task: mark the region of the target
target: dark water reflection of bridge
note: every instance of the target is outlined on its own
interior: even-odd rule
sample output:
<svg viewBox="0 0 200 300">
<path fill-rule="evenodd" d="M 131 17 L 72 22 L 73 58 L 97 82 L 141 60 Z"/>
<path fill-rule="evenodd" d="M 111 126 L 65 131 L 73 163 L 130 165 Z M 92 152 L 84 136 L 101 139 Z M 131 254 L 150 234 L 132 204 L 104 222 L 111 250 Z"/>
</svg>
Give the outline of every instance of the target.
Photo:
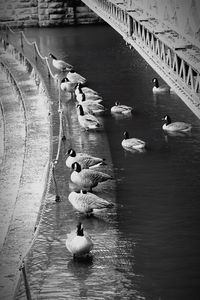
<svg viewBox="0 0 200 300">
<path fill-rule="evenodd" d="M 133 105 L 135 109 L 132 118 L 116 119 L 108 113 L 102 117 L 104 124 L 104 130 L 96 133 L 84 132 L 78 126 L 74 102 L 63 98 L 67 140 L 61 146 L 61 156 L 56 169 L 56 177 L 62 202 L 56 203 L 53 187 L 50 189 L 38 237 L 30 254 L 27 268 L 28 278 L 33 299 L 177 299 L 195 299 L 198 292 L 200 274 L 199 237 L 199 194 L 200 140 L 199 136 L 200 128 L 199 120 L 195 117 L 177 96 L 173 94 L 153 96 L 151 80 L 156 74 L 137 53 L 130 51 L 113 30 L 105 26 L 41 29 L 27 29 L 27 35 L 37 40 L 44 55 L 50 51 L 58 56 L 68 59 L 70 63 L 77 67 L 77 71 L 88 79 L 88 86 L 95 89 L 102 94 L 106 106 L 110 108 L 116 99 L 128 105 Z M 105 172 L 114 173 L 116 181 L 105 183 L 95 189 L 97 194 L 114 202 L 116 206 L 110 213 L 88 218 L 80 215 L 73 210 L 67 198 L 70 190 L 69 179 L 70 172 L 65 167 L 64 155 L 69 147 L 104 157 L 108 162 L 107 166 L 102 167 Z M 91 259 L 86 262 L 74 262 L 65 247 L 66 233 L 74 229 L 78 220 L 82 220 L 85 228 L 91 236 L 95 244 Z M 162 124 L 161 117 L 167 113 L 177 120 L 186 120 L 194 125 L 192 134 L 184 137 L 164 135 L 161 128 Z M 121 146 L 122 134 L 126 128 L 131 135 L 145 139 L 149 145 L 146 153 L 139 154 L 125 153 Z M 54 146 L 56 152 L 58 131 L 57 104 L 55 100 L 53 104 Z M 17 294 L 17 299 L 25 299 L 23 281 Z M 50 87 L 51 99 L 58 99 L 52 81 Z"/>
</svg>

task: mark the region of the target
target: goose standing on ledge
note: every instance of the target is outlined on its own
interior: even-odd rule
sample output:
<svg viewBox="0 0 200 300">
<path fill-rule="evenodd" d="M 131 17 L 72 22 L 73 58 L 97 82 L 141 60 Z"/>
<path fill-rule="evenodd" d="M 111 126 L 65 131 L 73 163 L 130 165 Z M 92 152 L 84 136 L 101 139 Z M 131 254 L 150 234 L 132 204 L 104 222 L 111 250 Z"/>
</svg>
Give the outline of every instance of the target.
<svg viewBox="0 0 200 300">
<path fill-rule="evenodd" d="M 77 105 L 78 113 L 78 119 L 80 126 L 87 130 L 92 129 L 97 129 L 101 127 L 103 127 L 102 126 L 96 117 L 90 114 L 85 114 L 83 109 L 82 105 Z"/>
<path fill-rule="evenodd" d="M 135 138 L 129 138 L 129 135 L 127 131 L 125 131 L 124 134 L 124 138 L 121 143 L 122 147 L 126 150 L 140 150 L 145 148 L 146 147 L 146 143 L 142 140 Z"/>
<path fill-rule="evenodd" d="M 76 192 L 74 191 L 69 194 L 68 199 L 69 201 L 76 210 L 87 215 L 91 215 L 92 214 L 94 210 L 99 211 L 105 209 L 109 209 L 115 206 L 114 205 L 114 204 L 104 199 L 99 197 L 92 193 L 84 191 L 81 190 L 80 192 Z"/>
<path fill-rule="evenodd" d="M 169 93 L 171 90 L 172 89 L 168 86 L 159 86 L 159 83 L 157 78 L 153 78 L 152 81 L 154 85 L 152 90 L 154 94 L 155 93 Z"/>
<path fill-rule="evenodd" d="M 85 153 L 76 153 L 75 150 L 71 149 L 69 149 L 67 153 L 69 155 L 67 159 L 66 160 L 66 166 L 69 168 L 71 168 L 73 163 L 76 162 L 80 163 L 81 169 L 85 169 L 98 167 L 106 164 L 104 158 L 101 158 L 95 157 Z"/>
<path fill-rule="evenodd" d="M 98 103 L 103 101 L 102 97 L 101 97 L 97 94 L 90 93 L 90 91 L 88 94 L 87 89 L 90 89 L 86 87 L 81 87 L 81 85 L 82 84 L 78 83 L 76 88 L 75 91 L 75 95 L 78 102 L 85 101 L 83 100 L 88 100 L 92 102 L 98 102 Z M 86 88 L 86 92 L 85 90 Z"/>
<path fill-rule="evenodd" d="M 79 223 L 77 226 L 77 230 L 67 234 L 67 238 L 65 243 L 66 245 L 66 247 L 70 253 L 72 253 L 74 258 L 84 256 L 88 254 L 93 248 L 93 243 L 90 238 L 88 234 L 85 232 L 84 232 L 82 223 Z"/>
<path fill-rule="evenodd" d="M 85 78 L 73 70 L 69 71 L 66 77 L 68 78 L 70 82 L 77 83 L 85 84 L 84 83 L 86 82 L 86 78 Z"/>
<path fill-rule="evenodd" d="M 171 132 L 188 132 L 192 129 L 192 125 L 184 122 L 173 122 L 172 124 L 171 119 L 168 115 L 161 119 L 165 121 L 165 123 L 162 127 L 163 130 Z"/>
<path fill-rule="evenodd" d="M 71 181 L 81 188 L 90 189 L 88 190 L 92 191 L 92 188 L 97 186 L 100 183 L 109 180 L 113 179 L 113 177 L 107 174 L 102 172 L 89 169 L 83 169 L 82 171 L 80 164 L 76 162 L 72 164 L 73 173 L 72 171 L 71 176 Z"/>
<path fill-rule="evenodd" d="M 74 93 L 75 87 L 76 87 L 76 83 L 73 83 L 69 81 L 67 77 L 66 77 L 62 79 L 60 86 L 61 90 L 65 92 Z"/>
<path fill-rule="evenodd" d="M 84 86 L 83 88 L 82 86 L 82 91 L 88 95 L 89 97 L 89 95 L 92 96 L 96 96 L 100 97 L 100 96 L 97 91 L 94 90 L 88 87 Z"/>
<path fill-rule="evenodd" d="M 118 102 L 116 101 L 114 106 L 112 107 L 111 108 L 111 113 L 117 113 L 126 114 L 130 114 L 132 112 L 133 108 L 134 107 L 123 105 L 122 105 Z"/>
<path fill-rule="evenodd" d="M 52 63 L 55 68 L 61 71 L 70 71 L 73 67 L 73 66 L 69 64 L 62 60 L 57 59 L 52 53 L 49 53 L 49 55 L 52 59 Z"/>
<path fill-rule="evenodd" d="M 82 106 L 84 111 L 91 111 L 93 115 L 94 114 L 98 114 L 102 113 L 106 111 L 106 108 L 101 104 L 95 101 L 91 100 L 87 100 L 84 93 L 77 95 L 76 98 L 80 105 L 81 104 Z M 82 97 L 79 96 L 83 95 L 82 96 Z"/>
</svg>

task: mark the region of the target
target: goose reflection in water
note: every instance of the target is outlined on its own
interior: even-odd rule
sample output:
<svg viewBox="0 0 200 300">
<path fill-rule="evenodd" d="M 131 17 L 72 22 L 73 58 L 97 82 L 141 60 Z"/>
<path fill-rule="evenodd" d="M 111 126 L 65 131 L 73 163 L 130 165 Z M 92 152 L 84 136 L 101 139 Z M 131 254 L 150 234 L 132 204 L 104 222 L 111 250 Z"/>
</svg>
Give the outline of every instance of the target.
<svg viewBox="0 0 200 300">
<path fill-rule="evenodd" d="M 132 112 L 128 112 L 130 113 L 123 114 L 115 113 L 111 113 L 111 116 L 117 121 L 128 119 L 134 118 L 133 117 L 133 116 Z"/>
<path fill-rule="evenodd" d="M 125 152 L 124 150 L 125 157 L 127 154 L 127 152 L 134 154 L 138 153 L 139 154 L 145 153 L 147 150 L 145 148 L 141 149 L 133 149 L 126 147 L 128 148 L 124 147 Z"/>
<path fill-rule="evenodd" d="M 79 291 L 79 297 L 83 297 L 86 299 L 88 298 L 88 294 L 89 286 L 87 286 L 86 280 L 92 275 L 93 269 L 93 257 L 94 256 L 90 255 L 88 257 L 76 259 L 76 260 L 71 259 L 68 263 L 67 266 L 67 268 L 72 277 L 75 279 L 76 285 L 76 291 Z"/>
<path fill-rule="evenodd" d="M 169 142 L 169 138 L 172 137 L 183 137 L 181 138 L 190 137 L 192 135 L 191 132 L 164 132 L 164 138 L 166 143 L 167 143 Z"/>
</svg>

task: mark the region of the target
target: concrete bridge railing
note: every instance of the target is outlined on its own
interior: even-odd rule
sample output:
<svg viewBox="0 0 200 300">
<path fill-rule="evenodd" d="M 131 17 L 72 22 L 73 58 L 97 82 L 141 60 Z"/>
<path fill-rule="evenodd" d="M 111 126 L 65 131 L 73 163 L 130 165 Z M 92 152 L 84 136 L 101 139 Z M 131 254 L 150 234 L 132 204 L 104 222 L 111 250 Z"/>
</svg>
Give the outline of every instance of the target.
<svg viewBox="0 0 200 300">
<path fill-rule="evenodd" d="M 178 33 L 159 20 L 146 14 L 140 7 L 130 7 L 126 1 L 108 0 L 82 0 L 86 5 L 102 18 L 119 33 L 121 34 L 125 41 L 130 47 L 134 47 L 152 67 L 159 74 L 199 118 L 200 116 L 200 49 Z"/>
</svg>

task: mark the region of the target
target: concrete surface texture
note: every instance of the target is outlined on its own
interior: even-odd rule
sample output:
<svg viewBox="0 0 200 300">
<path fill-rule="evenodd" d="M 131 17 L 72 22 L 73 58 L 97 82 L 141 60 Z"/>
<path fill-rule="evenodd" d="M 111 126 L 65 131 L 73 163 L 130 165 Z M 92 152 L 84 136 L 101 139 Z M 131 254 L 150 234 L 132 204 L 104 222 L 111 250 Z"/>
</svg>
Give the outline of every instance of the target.
<svg viewBox="0 0 200 300">
<path fill-rule="evenodd" d="M 126 3 L 129 9 L 134 9 L 135 7 L 139 7 L 145 11 L 147 15 L 151 15 L 152 17 L 159 18 L 161 23 L 162 22 L 169 26 L 174 30 L 178 32 L 178 33 L 191 41 L 191 43 L 195 44 L 200 47 L 200 1 L 198 0 L 142 0 L 144 1 L 138 0 L 125 0 Z"/>
<path fill-rule="evenodd" d="M 51 124 L 49 115 L 50 105 L 49 101 L 46 95 L 41 93 L 25 67 L 16 60 L 9 54 L 0 47 L 0 85 L 1 89 L 0 102 L 0 114 L 1 118 L 0 127 L 0 139 L 1 143 L 0 150 L 0 251 L 0 299 L 12 299 L 15 287 L 20 274 L 19 267 L 31 244 L 34 234 L 34 230 L 41 204 L 46 182 L 48 175 L 50 156 L 50 144 Z"/>
</svg>

